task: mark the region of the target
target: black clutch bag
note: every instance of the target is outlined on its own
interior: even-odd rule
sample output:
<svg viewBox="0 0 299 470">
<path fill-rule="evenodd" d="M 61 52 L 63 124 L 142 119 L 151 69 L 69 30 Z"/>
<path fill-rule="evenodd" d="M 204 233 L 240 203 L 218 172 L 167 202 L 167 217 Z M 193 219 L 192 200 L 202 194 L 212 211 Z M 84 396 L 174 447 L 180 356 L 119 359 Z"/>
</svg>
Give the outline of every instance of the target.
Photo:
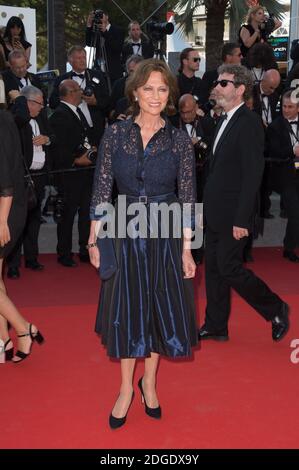
<svg viewBox="0 0 299 470">
<path fill-rule="evenodd" d="M 107 280 L 111 278 L 115 273 L 117 269 L 117 262 L 115 252 L 114 243 L 112 238 L 104 237 L 106 238 L 97 238 L 97 243 L 100 253 L 100 262 L 99 275 L 102 280 Z"/>
</svg>

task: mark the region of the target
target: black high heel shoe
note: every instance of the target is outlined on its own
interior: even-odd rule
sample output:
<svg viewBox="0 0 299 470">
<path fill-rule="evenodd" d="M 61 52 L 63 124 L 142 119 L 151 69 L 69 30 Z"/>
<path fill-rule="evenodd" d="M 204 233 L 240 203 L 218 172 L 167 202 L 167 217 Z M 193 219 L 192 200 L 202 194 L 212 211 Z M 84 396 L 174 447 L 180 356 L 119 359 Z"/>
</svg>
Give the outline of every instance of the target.
<svg viewBox="0 0 299 470">
<path fill-rule="evenodd" d="M 6 349 L 7 345 L 11 342 L 12 344 L 12 340 L 10 338 L 5 342 L 4 347 L 5 362 L 10 361 L 11 361 L 13 357 L 14 349 L 13 347 L 9 349 Z"/>
<path fill-rule="evenodd" d="M 33 342 L 35 341 L 39 344 L 41 344 L 44 342 L 44 338 L 38 329 L 36 332 L 32 332 L 32 324 L 30 324 L 29 327 L 29 333 L 18 335 L 17 336 L 21 338 L 22 337 L 30 336 L 31 340 L 30 348 L 28 353 L 24 353 L 23 351 L 17 350 L 17 351 L 14 357 L 20 358 L 20 360 L 14 361 L 12 362 L 17 363 L 18 363 L 22 361 L 28 357 L 30 355 Z"/>
<path fill-rule="evenodd" d="M 115 429 L 119 428 L 125 424 L 127 415 L 133 401 L 134 395 L 135 395 L 133 390 L 132 395 L 132 397 L 126 414 L 124 417 L 118 418 L 114 417 L 111 412 L 109 419 L 109 424 L 111 429 Z"/>
<path fill-rule="evenodd" d="M 156 419 L 160 419 L 162 414 L 162 411 L 160 406 L 159 406 L 155 408 L 151 408 L 147 406 L 144 394 L 142 385 L 142 381 L 143 377 L 141 377 L 138 382 L 138 386 L 140 390 L 141 394 L 142 403 L 145 405 L 145 413 L 149 416 Z"/>
</svg>

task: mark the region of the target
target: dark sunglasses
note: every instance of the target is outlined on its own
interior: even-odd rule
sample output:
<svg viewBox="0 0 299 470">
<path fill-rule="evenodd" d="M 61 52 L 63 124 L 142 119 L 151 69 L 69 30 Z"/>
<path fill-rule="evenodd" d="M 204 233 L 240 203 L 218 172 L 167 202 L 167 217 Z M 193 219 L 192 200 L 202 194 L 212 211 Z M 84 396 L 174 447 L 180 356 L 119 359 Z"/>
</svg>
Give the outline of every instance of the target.
<svg viewBox="0 0 299 470">
<path fill-rule="evenodd" d="M 202 60 L 198 57 L 196 57 L 192 59 L 194 63 L 195 62 L 199 62 Z"/>
<path fill-rule="evenodd" d="M 215 88 L 218 84 L 223 88 L 224 88 L 229 84 L 227 83 L 231 83 L 235 85 L 235 82 L 231 80 L 223 79 L 222 80 L 218 80 L 214 81 L 213 85 L 214 85 Z"/>
</svg>

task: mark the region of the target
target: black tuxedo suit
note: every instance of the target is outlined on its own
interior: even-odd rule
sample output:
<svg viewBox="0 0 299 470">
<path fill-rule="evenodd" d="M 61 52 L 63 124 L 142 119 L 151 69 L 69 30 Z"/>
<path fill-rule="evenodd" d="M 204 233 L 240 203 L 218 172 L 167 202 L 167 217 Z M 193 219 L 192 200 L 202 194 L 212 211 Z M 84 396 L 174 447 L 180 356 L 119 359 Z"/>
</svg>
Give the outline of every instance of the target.
<svg viewBox="0 0 299 470">
<path fill-rule="evenodd" d="M 260 207 L 262 217 L 269 212 L 271 206 L 270 193 L 271 195 L 270 166 L 267 162 L 264 171 L 263 178 L 261 186 Z M 253 109 L 262 119 L 263 113 L 263 104 L 261 98 L 260 84 L 256 84 L 253 88 Z M 268 96 L 268 101 L 271 112 L 272 122 L 277 115 L 276 107 L 279 99 L 279 95 L 275 92 Z"/>
<path fill-rule="evenodd" d="M 6 98 L 6 102 L 8 103 L 8 107 L 10 104 L 9 92 L 13 90 L 19 90 L 22 88 L 20 84 L 20 80 L 15 76 L 11 70 L 7 70 L 2 73 L 3 82 L 4 82 Z M 37 87 L 43 92 L 44 100 L 45 105 L 47 101 L 47 95 L 45 89 L 37 76 L 33 74 L 28 72 L 26 76 L 30 81 L 31 85 Z"/>
<path fill-rule="evenodd" d="M 119 28 L 111 24 L 109 31 L 105 31 L 105 32 L 97 35 L 96 40 L 96 63 L 95 65 L 98 69 L 98 62 L 101 58 L 101 47 L 100 43 L 101 39 L 105 39 L 104 43 L 106 51 L 107 58 L 107 62 L 110 78 L 112 82 L 121 77 L 123 72 L 121 61 L 121 56 L 124 40 L 124 32 Z M 86 27 L 86 46 L 93 46 L 95 38 L 95 33 L 93 32 L 91 27 Z"/>
<path fill-rule="evenodd" d="M 269 289 L 265 283 L 242 265 L 244 247 L 246 243 L 246 237 L 238 241 L 233 236 L 233 226 L 250 229 L 258 190 L 261 181 L 264 164 L 264 133 L 260 120 L 244 104 L 233 114 L 220 138 L 215 150 L 210 156 L 209 174 L 204 193 L 204 207 L 206 223 L 206 280 L 207 304 L 205 326 L 210 331 L 227 333 L 227 326 L 230 309 L 230 288 L 232 287 L 254 308 L 268 321 L 280 314 L 282 303 L 281 299 Z M 220 122 L 215 135 L 216 140 L 221 123 Z"/>
<path fill-rule="evenodd" d="M 291 128 L 289 123 L 283 116 L 279 116 L 268 127 L 266 132 L 267 142 L 267 156 L 274 160 L 270 168 L 270 188 L 280 193 L 288 219 L 284 241 L 284 248 L 289 251 L 293 251 L 297 246 L 299 242 L 299 197 L 297 189 L 298 179 L 294 164 L 294 158 L 293 147 L 290 135 Z"/>
<path fill-rule="evenodd" d="M 141 39 L 142 57 L 145 59 L 152 58 L 154 54 L 154 48 L 153 43 L 144 39 Z M 129 41 L 124 44 L 122 52 L 122 61 L 125 66 L 126 61 L 130 56 L 134 54 L 134 49 L 131 42 L 130 43 Z"/>
<path fill-rule="evenodd" d="M 89 235 L 89 209 L 93 177 L 93 170 L 89 168 L 81 170 L 78 166 L 77 171 L 71 172 L 67 172 L 60 174 L 57 181 L 60 194 L 63 196 L 64 204 L 64 211 L 62 220 L 57 226 L 58 243 L 57 248 L 58 254 L 63 257 L 70 258 L 72 250 L 72 229 L 75 216 L 78 210 L 79 218 L 78 222 L 80 253 L 83 255 L 87 254 L 86 247 Z M 70 169 L 73 167 L 79 145 L 83 143 L 86 133 L 83 124 L 73 111 L 66 104 L 61 103 L 56 109 L 50 118 L 50 123 L 56 137 L 55 144 L 55 148 L 53 148 L 53 161 L 55 169 Z"/>
<path fill-rule="evenodd" d="M 262 102 L 261 97 L 260 84 L 256 84 L 253 88 L 252 94 L 253 98 L 253 109 L 261 118 L 262 116 Z M 275 92 L 274 92 L 268 96 L 268 100 L 271 112 L 272 121 L 274 120 L 277 115 L 276 107 L 279 100 L 279 95 Z"/>
<path fill-rule="evenodd" d="M 101 71 L 86 69 L 84 73 L 85 81 L 86 85 L 91 84 L 94 90 L 94 94 L 97 101 L 97 106 L 88 106 L 91 117 L 93 123 L 92 140 L 95 145 L 98 145 L 104 131 L 105 121 L 105 113 L 108 107 L 109 101 L 109 94 L 104 75 Z M 49 104 L 52 109 L 56 109 L 60 105 L 59 92 L 59 86 L 62 81 L 73 77 L 73 71 L 71 71 L 58 77 L 55 81 L 51 95 L 49 100 Z"/>
<path fill-rule="evenodd" d="M 21 96 L 16 99 L 11 110 L 14 116 L 19 131 L 23 156 L 33 179 L 37 198 L 37 205 L 32 210 L 28 212 L 26 222 L 23 233 L 14 249 L 8 258 L 7 262 L 10 268 L 19 268 L 21 260 L 21 249 L 23 243 L 25 261 L 33 261 L 37 260 L 38 254 L 38 239 L 41 221 L 41 206 L 44 196 L 44 189 L 47 182 L 47 175 L 37 175 L 37 173 L 50 171 L 51 167 L 49 152 L 49 146 L 42 146 L 45 153 L 45 165 L 39 170 L 35 171 L 30 169 L 33 161 L 34 149 L 32 138 L 33 138 L 33 132 L 30 123 L 31 118 L 28 110 L 26 98 Z M 50 137 L 51 146 L 54 144 L 55 138 L 49 125 L 46 111 L 42 110 L 35 119 L 39 127 L 40 134 Z"/>
</svg>

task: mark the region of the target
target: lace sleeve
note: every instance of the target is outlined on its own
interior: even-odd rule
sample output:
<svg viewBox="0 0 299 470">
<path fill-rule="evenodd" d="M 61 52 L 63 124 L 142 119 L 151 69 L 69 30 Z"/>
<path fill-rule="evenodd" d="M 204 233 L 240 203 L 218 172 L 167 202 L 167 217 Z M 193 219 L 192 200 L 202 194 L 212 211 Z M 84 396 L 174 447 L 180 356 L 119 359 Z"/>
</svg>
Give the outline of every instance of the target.
<svg viewBox="0 0 299 470">
<path fill-rule="evenodd" d="M 114 177 L 113 178 L 112 161 L 112 156 L 117 144 L 117 125 L 111 125 L 105 132 L 99 148 L 94 179 L 90 211 L 90 216 L 91 220 L 98 220 L 100 219 L 106 204 L 111 201 L 111 197 Z"/>
<path fill-rule="evenodd" d="M 195 158 L 193 145 L 191 140 L 187 134 L 183 131 L 179 131 L 176 140 L 177 151 L 179 155 L 178 187 L 178 196 L 180 201 L 184 206 L 184 214 L 183 227 L 194 227 L 196 192 Z M 189 216 L 187 215 L 191 213 L 191 221 Z"/>
</svg>

